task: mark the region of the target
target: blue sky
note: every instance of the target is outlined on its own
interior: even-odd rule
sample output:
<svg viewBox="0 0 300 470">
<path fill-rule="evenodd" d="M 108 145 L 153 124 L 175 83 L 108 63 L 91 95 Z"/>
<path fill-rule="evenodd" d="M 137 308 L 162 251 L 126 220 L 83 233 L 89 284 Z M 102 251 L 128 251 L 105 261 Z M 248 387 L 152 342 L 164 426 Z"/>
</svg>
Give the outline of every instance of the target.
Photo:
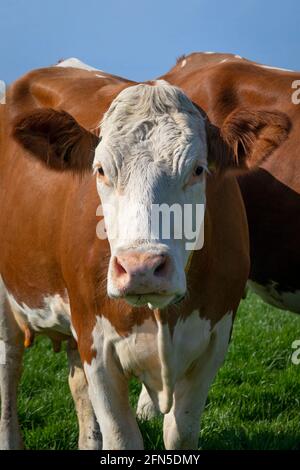
<svg viewBox="0 0 300 470">
<path fill-rule="evenodd" d="M 56 63 L 58 59 L 74 56 L 100 69 L 137 80 L 149 79 L 164 73 L 172 66 L 179 55 L 195 51 L 209 51 L 232 52 L 266 64 L 300 70 L 300 36 L 299 32 L 300 4 L 299 0 L 146 0 L 0 0 L 0 78 L 8 83 L 17 78 L 28 70 Z"/>
</svg>

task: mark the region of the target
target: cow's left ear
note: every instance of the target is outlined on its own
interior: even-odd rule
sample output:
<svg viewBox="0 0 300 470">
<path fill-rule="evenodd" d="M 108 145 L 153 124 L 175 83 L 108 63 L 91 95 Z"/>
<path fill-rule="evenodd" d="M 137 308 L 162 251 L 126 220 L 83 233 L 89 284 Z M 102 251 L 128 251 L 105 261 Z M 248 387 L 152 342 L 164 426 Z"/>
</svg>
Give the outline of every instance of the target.
<svg viewBox="0 0 300 470">
<path fill-rule="evenodd" d="M 94 156 L 95 149 L 99 142 L 99 137 L 84 128 L 68 113 L 64 111 L 59 111 L 49 108 L 43 108 L 23 116 L 15 121 L 12 126 L 12 134 L 14 138 L 24 149 L 28 151 L 35 157 L 51 168 L 58 170 L 71 170 L 75 172 L 81 172 L 91 169 Z"/>
<path fill-rule="evenodd" d="M 208 151 L 208 159 L 216 168 L 221 170 L 230 167 L 249 169 L 255 168 L 260 164 L 277 148 L 286 140 L 291 128 L 291 123 L 289 117 L 284 113 L 277 111 L 271 111 L 257 110 L 255 111 L 239 108 L 229 114 L 224 121 L 220 130 L 208 122 L 207 127 Z"/>
</svg>

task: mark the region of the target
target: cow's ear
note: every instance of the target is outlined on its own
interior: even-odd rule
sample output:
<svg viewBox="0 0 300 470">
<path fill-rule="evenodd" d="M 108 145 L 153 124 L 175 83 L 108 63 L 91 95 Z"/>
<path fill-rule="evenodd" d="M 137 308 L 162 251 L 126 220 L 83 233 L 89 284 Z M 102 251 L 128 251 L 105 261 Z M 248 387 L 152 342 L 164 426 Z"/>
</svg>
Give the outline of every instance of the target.
<svg viewBox="0 0 300 470">
<path fill-rule="evenodd" d="M 51 168 L 59 170 L 71 170 L 75 172 L 81 172 L 91 169 L 94 156 L 95 149 L 99 141 L 99 137 L 83 128 L 71 115 L 64 111 L 57 111 L 53 109 L 44 108 L 18 118 L 13 124 L 12 134 L 19 144 L 37 158 Z"/>
<path fill-rule="evenodd" d="M 261 163 L 286 140 L 291 128 L 291 122 L 287 115 L 278 111 L 271 111 L 257 110 L 255 111 L 239 108 L 229 114 L 224 121 L 220 130 L 208 122 L 207 125 L 208 150 L 208 158 L 218 169 L 233 168 L 231 167 L 250 169 L 257 167 Z"/>
</svg>

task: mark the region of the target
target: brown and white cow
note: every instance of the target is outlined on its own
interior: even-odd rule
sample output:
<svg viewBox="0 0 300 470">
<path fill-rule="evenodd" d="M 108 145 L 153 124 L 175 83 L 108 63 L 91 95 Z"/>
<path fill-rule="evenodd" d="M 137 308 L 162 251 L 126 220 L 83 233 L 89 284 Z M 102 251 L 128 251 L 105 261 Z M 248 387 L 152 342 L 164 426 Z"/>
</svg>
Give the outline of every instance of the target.
<svg viewBox="0 0 300 470">
<path fill-rule="evenodd" d="M 242 152 L 249 152 L 250 158 L 261 159 L 258 170 L 241 175 L 238 179 L 246 209 L 250 233 L 250 249 L 251 267 L 249 284 L 264 300 L 280 308 L 300 313 L 300 251 L 298 237 L 300 226 L 300 153 L 299 149 L 300 115 L 299 85 L 300 73 L 255 63 L 236 55 L 212 53 L 194 53 L 179 59 L 177 64 L 163 78 L 173 84 L 181 87 L 191 99 L 206 111 L 211 122 L 220 127 L 234 113 L 244 110 L 247 114 L 260 112 L 269 113 L 279 110 L 289 117 L 291 127 L 288 138 L 271 154 L 263 146 L 257 150 L 250 140 L 245 143 L 245 148 L 241 148 Z M 258 141 L 267 137 L 264 129 L 259 126 L 251 131 L 258 136 Z M 277 120 L 270 123 L 275 133 L 278 125 Z M 277 138 L 281 139 L 280 129 Z"/>
<path fill-rule="evenodd" d="M 0 444 L 2 448 L 19 448 L 21 441 L 16 411 L 16 392 L 24 343 L 31 344 L 34 334 L 46 334 L 56 342 L 69 339 L 70 384 L 78 415 L 80 429 L 79 448 L 100 448 L 99 422 L 104 449 L 138 449 L 143 447 L 142 438 L 128 400 L 128 379 L 136 375 L 144 385 L 138 406 L 138 416 L 151 416 L 156 409 L 164 413 L 164 442 L 167 449 L 197 447 L 200 417 L 204 407 L 209 387 L 226 354 L 234 317 L 249 274 L 248 231 L 243 203 L 235 177 L 227 170 L 238 165 L 252 167 L 252 161 L 234 153 L 241 143 L 251 141 L 254 147 L 263 145 L 273 151 L 288 134 L 287 118 L 279 112 L 235 113 L 220 130 L 213 127 L 181 90 L 161 81 L 138 85 L 113 76 L 97 77 L 95 71 L 55 67 L 31 72 L 12 85 L 8 93 L 6 108 L 2 121 L 0 156 L 0 259 L 1 289 L 0 336 L 5 345 L 5 360 L 0 369 L 2 411 Z M 147 236 L 152 204 L 195 204 L 205 204 L 204 246 L 190 255 L 182 239 Z M 97 237 L 99 195 L 103 206 L 114 208 L 114 217 L 104 210 L 108 241 Z M 252 132 L 259 124 L 265 131 L 265 139 Z M 101 142 L 93 132 L 101 123 Z M 141 213 L 132 208 L 140 202 L 145 210 Z M 72 337 L 76 340 L 78 350 L 72 346 Z"/>
</svg>

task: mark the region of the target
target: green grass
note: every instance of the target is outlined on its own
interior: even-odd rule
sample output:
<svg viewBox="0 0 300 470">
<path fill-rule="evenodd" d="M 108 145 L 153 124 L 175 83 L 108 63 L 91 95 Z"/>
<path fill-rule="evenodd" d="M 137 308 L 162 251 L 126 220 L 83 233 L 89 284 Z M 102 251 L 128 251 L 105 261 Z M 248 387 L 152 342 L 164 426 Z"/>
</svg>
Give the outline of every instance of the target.
<svg viewBox="0 0 300 470">
<path fill-rule="evenodd" d="M 202 427 L 199 438 L 199 446 L 203 449 L 300 449 L 300 367 L 291 363 L 292 343 L 295 339 L 300 339 L 300 316 L 278 310 L 264 303 L 254 294 L 250 294 L 240 307 L 233 331 L 233 337 L 227 358 L 211 388 L 202 421 Z M 26 447 L 32 449 L 76 449 L 78 429 L 74 408 L 67 382 L 67 365 L 65 352 L 54 354 L 47 339 L 39 338 L 33 348 L 25 353 L 25 366 L 19 393 L 19 414 Z M 146 449 L 162 449 L 162 418 L 140 423 Z M 135 406 L 141 386 L 134 380 L 131 385 L 131 403 Z"/>
</svg>

